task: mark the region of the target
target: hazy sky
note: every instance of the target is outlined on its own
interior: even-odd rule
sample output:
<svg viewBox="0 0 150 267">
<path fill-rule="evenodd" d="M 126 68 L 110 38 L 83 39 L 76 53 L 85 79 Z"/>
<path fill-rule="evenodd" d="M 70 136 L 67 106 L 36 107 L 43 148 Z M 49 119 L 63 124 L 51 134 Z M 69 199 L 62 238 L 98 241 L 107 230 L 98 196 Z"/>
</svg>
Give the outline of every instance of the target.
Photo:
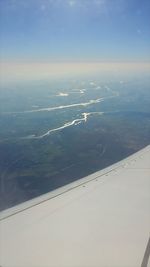
<svg viewBox="0 0 150 267">
<path fill-rule="evenodd" d="M 150 60 L 150 1 L 148 0 L 0 0 L 0 12 L 1 20 L 0 35 L 1 39 L 0 50 L 0 56 L 2 61 L 26 60 L 37 61 L 96 61 L 146 61 Z"/>
</svg>

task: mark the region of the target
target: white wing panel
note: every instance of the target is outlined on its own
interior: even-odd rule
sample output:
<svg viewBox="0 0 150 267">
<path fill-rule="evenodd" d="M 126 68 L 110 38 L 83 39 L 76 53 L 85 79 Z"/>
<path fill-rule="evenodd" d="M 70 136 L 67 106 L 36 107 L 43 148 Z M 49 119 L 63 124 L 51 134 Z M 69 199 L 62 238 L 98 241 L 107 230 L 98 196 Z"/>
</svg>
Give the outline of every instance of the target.
<svg viewBox="0 0 150 267">
<path fill-rule="evenodd" d="M 0 230 L 0 266 L 5 267 L 97 267 L 105 267 L 109 266 L 113 267 L 136 267 L 141 266 L 149 237 L 150 223 L 150 145 L 147 148 L 112 166 L 55 191 L 28 202 L 22 204 L 1 213 Z M 145 260 L 143 267 L 147 265 Z"/>
</svg>

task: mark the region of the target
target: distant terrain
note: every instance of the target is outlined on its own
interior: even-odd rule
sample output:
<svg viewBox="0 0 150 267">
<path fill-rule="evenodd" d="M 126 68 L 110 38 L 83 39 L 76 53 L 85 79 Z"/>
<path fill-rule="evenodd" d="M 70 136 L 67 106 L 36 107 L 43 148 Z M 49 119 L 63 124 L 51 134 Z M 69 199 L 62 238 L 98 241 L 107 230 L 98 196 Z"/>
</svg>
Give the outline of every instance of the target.
<svg viewBox="0 0 150 267">
<path fill-rule="evenodd" d="M 99 75 L 92 77 L 71 77 L 63 79 L 14 83 L 0 88 L 0 210 L 8 208 L 22 202 L 50 191 L 101 169 L 122 159 L 144 147 L 150 143 L 150 78 L 146 76 L 128 77 L 110 77 L 104 78 Z"/>
</svg>

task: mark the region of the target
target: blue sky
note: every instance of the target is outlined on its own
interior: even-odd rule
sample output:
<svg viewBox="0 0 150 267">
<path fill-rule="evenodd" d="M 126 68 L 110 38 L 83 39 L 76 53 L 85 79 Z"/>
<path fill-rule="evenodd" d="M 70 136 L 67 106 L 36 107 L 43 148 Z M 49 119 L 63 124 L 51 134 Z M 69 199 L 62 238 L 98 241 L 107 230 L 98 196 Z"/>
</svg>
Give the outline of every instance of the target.
<svg viewBox="0 0 150 267">
<path fill-rule="evenodd" d="M 0 0 L 0 11 L 1 21 L 0 34 L 1 38 L 0 51 L 0 55 L 1 61 L 27 60 L 28 61 L 150 61 L 150 31 L 149 27 L 150 23 L 150 0 Z"/>
</svg>

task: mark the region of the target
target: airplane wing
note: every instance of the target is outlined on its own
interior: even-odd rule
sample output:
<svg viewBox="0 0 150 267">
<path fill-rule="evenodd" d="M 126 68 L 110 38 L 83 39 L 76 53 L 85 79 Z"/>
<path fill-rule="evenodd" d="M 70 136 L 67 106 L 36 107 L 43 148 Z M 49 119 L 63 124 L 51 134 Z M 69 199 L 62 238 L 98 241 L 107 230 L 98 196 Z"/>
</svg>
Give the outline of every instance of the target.
<svg viewBox="0 0 150 267">
<path fill-rule="evenodd" d="M 61 188 L 5 211 L 0 213 L 0 266 L 3 267 L 139 267 L 137 266 L 145 267 L 150 265 L 148 261 L 150 250 L 150 243 L 149 239 L 150 229 L 150 145 L 144 149 L 129 157 L 101 171 L 95 173 Z"/>
</svg>

